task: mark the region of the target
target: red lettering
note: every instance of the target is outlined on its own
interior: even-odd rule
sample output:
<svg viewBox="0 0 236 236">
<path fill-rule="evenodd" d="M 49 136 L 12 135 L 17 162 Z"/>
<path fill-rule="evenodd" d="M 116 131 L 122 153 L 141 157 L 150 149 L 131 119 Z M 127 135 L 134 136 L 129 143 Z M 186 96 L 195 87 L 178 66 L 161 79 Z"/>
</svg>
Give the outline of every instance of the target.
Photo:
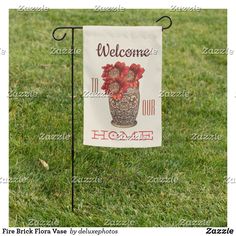
<svg viewBox="0 0 236 236">
<path fill-rule="evenodd" d="M 116 132 L 117 131 L 99 130 L 92 130 L 92 139 L 101 140 L 107 140 L 126 141 L 138 141 L 153 140 L 153 131 L 135 131 L 129 135 L 124 131 Z"/>
<path fill-rule="evenodd" d="M 109 44 L 107 42 L 106 46 L 107 44 L 107 53 L 105 49 L 106 49 L 104 45 L 103 47 L 101 43 L 99 43 L 97 49 L 96 49 L 98 56 L 102 56 L 104 53 L 104 56 L 107 56 L 109 54 L 110 48 Z"/>
<path fill-rule="evenodd" d="M 92 130 L 93 135 L 92 138 L 92 139 L 96 139 L 107 140 L 106 135 L 106 133 L 109 131 L 102 130 L 98 131 L 100 130 Z"/>
<path fill-rule="evenodd" d="M 142 140 L 153 140 L 153 131 L 140 131 L 141 139 Z"/>
<path fill-rule="evenodd" d="M 109 131 L 108 137 L 112 140 L 117 140 L 118 139 L 118 135 L 117 132 L 113 131 L 111 131 L 110 133 Z"/>
</svg>

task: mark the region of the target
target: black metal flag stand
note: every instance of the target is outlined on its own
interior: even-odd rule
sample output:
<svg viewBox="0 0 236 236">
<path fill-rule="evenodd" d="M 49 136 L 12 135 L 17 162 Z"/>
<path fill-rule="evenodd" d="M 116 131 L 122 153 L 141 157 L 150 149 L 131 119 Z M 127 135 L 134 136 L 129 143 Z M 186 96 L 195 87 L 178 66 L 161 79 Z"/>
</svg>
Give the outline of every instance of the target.
<svg viewBox="0 0 236 236">
<path fill-rule="evenodd" d="M 74 153 L 75 149 L 74 148 L 74 103 L 74 33 L 76 29 L 83 29 L 83 27 L 81 26 L 62 26 L 55 28 L 52 33 L 52 35 L 53 39 L 57 41 L 61 41 L 66 37 L 67 33 L 63 33 L 65 34 L 61 37 L 56 37 L 55 34 L 57 30 L 71 30 L 71 77 L 71 134 L 72 138 L 71 149 L 72 172 L 72 180 L 71 178 L 72 184 L 72 211 L 74 211 L 74 204 L 75 186 L 74 182 L 75 174 L 75 168 L 74 164 L 75 160 Z M 158 22 L 166 17 L 169 21 L 170 22 L 168 26 L 164 27 L 162 27 L 162 31 L 167 29 L 171 27 L 172 23 L 172 19 L 168 16 L 163 16 L 156 20 L 156 22 Z"/>
</svg>

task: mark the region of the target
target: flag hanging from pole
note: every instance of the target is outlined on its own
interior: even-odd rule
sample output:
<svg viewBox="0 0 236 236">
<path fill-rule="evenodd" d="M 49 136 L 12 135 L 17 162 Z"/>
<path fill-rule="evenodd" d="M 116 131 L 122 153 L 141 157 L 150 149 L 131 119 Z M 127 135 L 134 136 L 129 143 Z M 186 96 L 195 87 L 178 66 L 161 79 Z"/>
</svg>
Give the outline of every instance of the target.
<svg viewBox="0 0 236 236">
<path fill-rule="evenodd" d="M 84 88 L 83 92 L 84 100 L 84 145 L 127 148 L 140 148 L 161 146 L 162 135 L 161 120 L 161 91 L 162 69 L 162 27 L 158 26 L 135 26 L 131 27 L 115 26 L 83 26 L 83 44 Z"/>
</svg>

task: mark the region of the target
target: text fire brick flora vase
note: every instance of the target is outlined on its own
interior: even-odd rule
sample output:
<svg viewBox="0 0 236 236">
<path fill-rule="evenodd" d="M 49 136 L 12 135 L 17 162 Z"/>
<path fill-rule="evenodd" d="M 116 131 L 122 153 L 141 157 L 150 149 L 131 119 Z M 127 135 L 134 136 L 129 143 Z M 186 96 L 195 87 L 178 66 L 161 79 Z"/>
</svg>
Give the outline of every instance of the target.
<svg viewBox="0 0 236 236">
<path fill-rule="evenodd" d="M 105 90 L 106 94 L 109 94 L 109 105 L 110 111 L 112 118 L 111 124 L 116 127 L 127 128 L 135 126 L 137 123 L 136 119 L 138 114 L 140 99 L 139 84 L 139 80 L 144 72 L 144 68 L 143 68 L 138 64 L 133 64 L 130 66 L 126 66 L 125 63 L 117 62 L 113 65 L 108 63 L 106 66 L 102 67 L 104 70 L 102 75 L 104 82 L 102 89 Z"/>
</svg>

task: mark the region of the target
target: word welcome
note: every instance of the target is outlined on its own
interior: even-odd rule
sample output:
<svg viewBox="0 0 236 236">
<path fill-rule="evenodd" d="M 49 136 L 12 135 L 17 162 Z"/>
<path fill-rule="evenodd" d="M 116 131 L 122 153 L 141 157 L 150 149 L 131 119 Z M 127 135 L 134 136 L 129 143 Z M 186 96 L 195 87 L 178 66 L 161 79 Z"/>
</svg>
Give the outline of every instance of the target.
<svg viewBox="0 0 236 236">
<path fill-rule="evenodd" d="M 116 132 L 117 131 L 101 130 L 92 130 L 92 139 L 101 140 L 110 140 L 129 141 L 140 141 L 153 140 L 153 131 L 134 131 L 133 133 L 129 134 L 124 131 Z"/>
<path fill-rule="evenodd" d="M 103 56 L 105 57 L 109 56 L 114 57 L 147 57 L 151 55 L 155 55 L 159 52 L 157 51 L 159 50 L 151 48 L 141 49 L 137 49 L 127 48 L 129 49 L 120 48 L 120 44 L 116 44 L 115 48 L 111 48 L 108 42 L 106 45 L 99 43 L 96 50 L 99 57 Z"/>
</svg>

